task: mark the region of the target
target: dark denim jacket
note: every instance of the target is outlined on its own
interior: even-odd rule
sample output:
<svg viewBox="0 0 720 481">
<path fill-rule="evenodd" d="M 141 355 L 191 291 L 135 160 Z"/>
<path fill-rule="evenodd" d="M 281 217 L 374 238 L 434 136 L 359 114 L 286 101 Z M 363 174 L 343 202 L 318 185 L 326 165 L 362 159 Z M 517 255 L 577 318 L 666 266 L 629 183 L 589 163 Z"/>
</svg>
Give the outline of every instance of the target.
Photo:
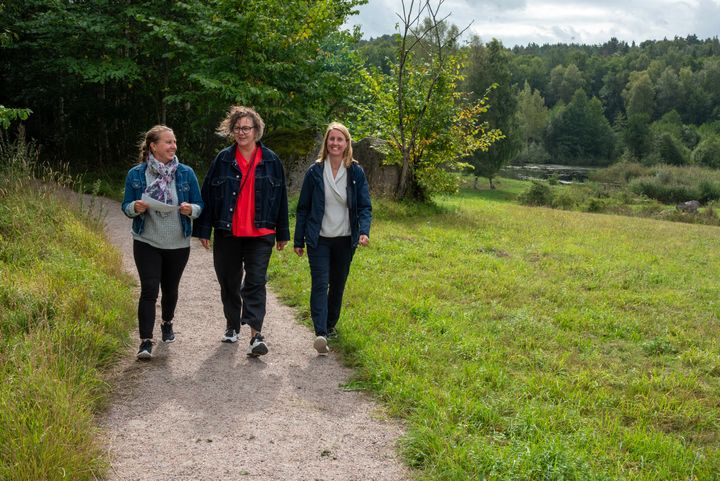
<svg viewBox="0 0 720 481">
<path fill-rule="evenodd" d="M 178 201 L 178 205 L 183 202 L 199 205 L 201 209 L 205 207 L 200 192 L 197 178 L 192 168 L 184 164 L 179 164 L 175 173 L 175 181 Z M 141 198 L 147 187 L 146 177 L 147 163 L 142 163 L 137 165 L 129 170 L 126 179 L 125 185 L 124 198 L 121 206 L 122 210 L 126 215 L 126 208 L 128 204 Z M 183 230 L 184 237 L 190 236 L 192 232 L 192 222 L 189 217 L 178 213 Z M 143 213 L 133 218 L 132 231 L 137 234 L 141 234 L 143 230 L 145 217 Z"/>
<path fill-rule="evenodd" d="M 317 247 L 325 206 L 325 199 L 323 173 L 324 164 L 317 162 L 308 169 L 305 175 L 298 202 L 294 238 L 294 247 L 304 248 L 306 243 L 312 247 Z M 367 179 L 361 166 L 354 161 L 348 170 L 347 194 L 352 242 L 352 248 L 357 247 L 360 234 L 369 235 L 372 216 L 372 209 Z"/>
<path fill-rule="evenodd" d="M 202 186 L 202 196 L 206 206 L 201 215 L 194 223 L 193 235 L 202 239 L 209 239 L 213 229 L 231 232 L 231 225 L 241 183 L 242 175 L 235 158 L 236 143 L 219 152 L 210 167 Z M 260 163 L 255 167 L 255 216 L 254 223 L 257 228 L 275 229 L 277 242 L 290 240 L 288 214 L 287 191 L 282 163 L 276 154 L 259 142 L 262 154 Z"/>
</svg>

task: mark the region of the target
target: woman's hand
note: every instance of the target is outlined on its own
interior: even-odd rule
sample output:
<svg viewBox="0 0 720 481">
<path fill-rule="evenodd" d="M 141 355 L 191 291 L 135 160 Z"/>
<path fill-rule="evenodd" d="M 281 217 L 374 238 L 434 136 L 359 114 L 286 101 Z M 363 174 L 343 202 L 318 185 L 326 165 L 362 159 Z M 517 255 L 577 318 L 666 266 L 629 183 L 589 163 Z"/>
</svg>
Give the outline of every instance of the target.
<svg viewBox="0 0 720 481">
<path fill-rule="evenodd" d="M 141 214 L 147 211 L 148 207 L 148 206 L 144 201 L 140 200 L 136 200 L 133 205 L 134 210 L 137 214 Z"/>
<path fill-rule="evenodd" d="M 278 241 L 276 244 L 276 248 L 278 251 L 282 251 L 286 245 L 287 245 L 288 241 Z"/>
<path fill-rule="evenodd" d="M 304 249 L 300 247 L 296 247 L 295 246 L 294 251 L 299 257 L 302 257 L 304 252 Z"/>
<path fill-rule="evenodd" d="M 209 247 L 210 243 L 209 239 L 202 239 L 201 237 L 200 241 L 201 245 L 207 250 L 209 250 Z"/>
<path fill-rule="evenodd" d="M 363 234 L 359 236 L 359 244 L 363 246 L 367 246 L 369 243 L 369 238 L 368 236 Z"/>
<path fill-rule="evenodd" d="M 179 209 L 180 213 L 184 215 L 189 216 L 192 214 L 192 205 L 188 203 L 184 202 L 180 204 L 180 208 Z"/>
</svg>

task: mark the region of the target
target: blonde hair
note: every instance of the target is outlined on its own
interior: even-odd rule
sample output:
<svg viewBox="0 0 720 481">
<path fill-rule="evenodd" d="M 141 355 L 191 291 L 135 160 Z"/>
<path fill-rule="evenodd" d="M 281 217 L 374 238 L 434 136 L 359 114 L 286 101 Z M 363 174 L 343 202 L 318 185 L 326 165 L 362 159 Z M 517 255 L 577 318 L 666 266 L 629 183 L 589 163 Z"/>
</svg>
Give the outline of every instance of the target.
<svg viewBox="0 0 720 481">
<path fill-rule="evenodd" d="M 317 160 L 317 162 L 323 162 L 328 155 L 327 148 L 327 142 L 329 134 L 332 130 L 337 130 L 341 132 L 347 141 L 347 146 L 342 160 L 345 167 L 350 167 L 353 161 L 352 139 L 348 128 L 344 125 L 338 122 L 333 122 L 328 125 L 325 133 L 322 146 L 320 152 L 320 156 Z"/>
<path fill-rule="evenodd" d="M 258 113 L 253 108 L 242 106 L 231 106 L 226 115 L 217 128 L 216 133 L 220 136 L 232 139 L 234 138 L 233 129 L 240 118 L 249 117 L 253 123 L 255 134 L 254 140 L 257 142 L 263 137 L 265 125 L 264 122 Z"/>
<path fill-rule="evenodd" d="M 138 144 L 139 152 L 138 159 L 138 163 L 143 163 L 147 160 L 150 149 L 150 144 L 153 143 L 158 142 L 162 133 L 167 132 L 174 133 L 172 129 L 162 124 L 154 125 L 150 130 L 140 135 L 140 140 Z"/>
</svg>

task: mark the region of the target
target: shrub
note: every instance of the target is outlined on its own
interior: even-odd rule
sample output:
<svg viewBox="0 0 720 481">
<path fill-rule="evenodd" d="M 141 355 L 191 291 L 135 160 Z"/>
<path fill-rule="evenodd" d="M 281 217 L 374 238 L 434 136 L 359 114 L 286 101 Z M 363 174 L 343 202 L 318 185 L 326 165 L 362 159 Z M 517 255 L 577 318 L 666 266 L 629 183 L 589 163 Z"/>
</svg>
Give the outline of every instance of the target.
<svg viewBox="0 0 720 481">
<path fill-rule="evenodd" d="M 658 200 L 665 203 L 678 203 L 699 198 L 699 192 L 693 189 L 689 186 L 665 181 L 660 175 L 653 177 L 645 177 L 633 180 L 629 185 L 630 190 L 639 195 L 644 195 L 650 198 Z"/>
<path fill-rule="evenodd" d="M 547 183 L 540 181 L 536 181 L 534 180 L 529 188 L 524 192 L 519 195 L 518 199 L 520 203 L 533 206 L 552 206 L 553 202 L 553 193 L 550 187 Z"/>
<path fill-rule="evenodd" d="M 565 189 L 560 190 L 555 192 L 552 201 L 552 207 L 564 210 L 570 210 L 574 209 L 577 205 L 577 200 L 570 191 Z"/>
<path fill-rule="evenodd" d="M 698 200 L 704 204 L 711 201 L 720 199 L 720 182 L 716 181 L 708 180 L 702 180 L 699 186 L 699 193 Z"/>
<path fill-rule="evenodd" d="M 702 141 L 693 152 L 692 156 L 694 163 L 712 168 L 720 168 L 720 138 L 716 137 L 711 137 Z"/>
</svg>

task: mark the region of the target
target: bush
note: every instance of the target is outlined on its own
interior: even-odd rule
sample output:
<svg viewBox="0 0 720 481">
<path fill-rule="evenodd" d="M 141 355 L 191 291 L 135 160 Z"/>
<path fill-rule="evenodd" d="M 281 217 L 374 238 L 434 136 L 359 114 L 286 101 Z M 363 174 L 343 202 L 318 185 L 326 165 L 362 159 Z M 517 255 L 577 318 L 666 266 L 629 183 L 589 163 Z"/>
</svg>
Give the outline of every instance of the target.
<svg viewBox="0 0 720 481">
<path fill-rule="evenodd" d="M 699 198 L 699 192 L 686 185 L 665 182 L 659 175 L 655 177 L 645 177 L 633 180 L 629 185 L 630 190 L 639 195 L 644 195 L 650 198 L 666 203 L 678 203 Z"/>
<path fill-rule="evenodd" d="M 525 192 L 521 193 L 518 197 L 519 202 L 526 205 L 537 206 L 553 206 L 553 193 L 550 187 L 547 183 L 540 181 L 532 181 L 531 186 Z"/>
<path fill-rule="evenodd" d="M 700 183 L 699 188 L 699 195 L 698 200 L 704 204 L 716 200 L 720 199 L 720 182 L 716 181 L 709 180 L 705 180 Z"/>
<path fill-rule="evenodd" d="M 702 141 L 693 152 L 692 155 L 693 161 L 697 164 L 712 168 L 720 168 L 720 138 L 716 137 L 711 137 Z"/>
<path fill-rule="evenodd" d="M 552 207 L 564 210 L 570 210 L 574 209 L 577 205 L 578 201 L 569 190 L 563 189 L 555 192 L 552 201 Z"/>
</svg>

